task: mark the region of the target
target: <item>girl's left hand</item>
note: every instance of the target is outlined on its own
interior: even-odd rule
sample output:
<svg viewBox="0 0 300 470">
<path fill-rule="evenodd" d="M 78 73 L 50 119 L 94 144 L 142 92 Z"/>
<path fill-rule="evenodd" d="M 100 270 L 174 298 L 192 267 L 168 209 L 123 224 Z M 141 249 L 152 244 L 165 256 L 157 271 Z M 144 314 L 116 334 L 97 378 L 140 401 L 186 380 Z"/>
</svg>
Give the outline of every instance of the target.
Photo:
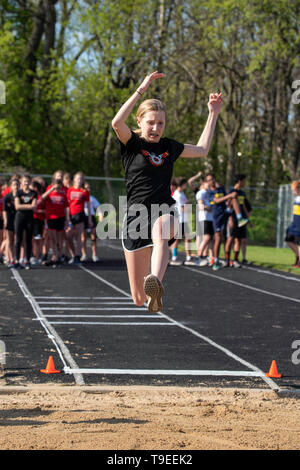
<svg viewBox="0 0 300 470">
<path fill-rule="evenodd" d="M 221 108 L 222 100 L 222 93 L 211 93 L 209 97 L 208 108 L 210 112 L 215 113 L 219 113 Z"/>
</svg>

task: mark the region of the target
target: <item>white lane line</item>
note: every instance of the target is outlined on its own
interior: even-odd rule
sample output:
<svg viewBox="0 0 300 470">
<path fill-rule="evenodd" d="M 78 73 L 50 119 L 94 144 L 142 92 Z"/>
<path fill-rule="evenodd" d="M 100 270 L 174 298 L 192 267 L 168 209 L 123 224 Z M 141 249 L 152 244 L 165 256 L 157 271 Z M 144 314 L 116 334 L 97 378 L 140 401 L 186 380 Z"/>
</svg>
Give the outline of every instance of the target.
<svg viewBox="0 0 300 470">
<path fill-rule="evenodd" d="M 276 273 L 269 271 L 261 269 L 248 266 L 243 266 L 243 269 L 245 269 L 261 273 L 274 276 L 279 277 L 286 280 L 300 282 L 300 277 L 298 278 L 293 277 L 285 275 L 278 273 Z"/>
<path fill-rule="evenodd" d="M 105 307 L 95 307 L 91 308 L 87 307 L 84 307 L 85 312 L 86 311 L 91 311 L 89 310 L 96 311 L 103 311 L 101 310 L 108 311 L 142 311 L 140 310 L 145 311 L 148 309 L 144 307 L 128 308 L 120 307 L 122 308 L 113 307 L 115 308 Z M 60 311 L 71 310 L 69 311 L 83 310 L 83 307 L 67 307 L 60 306 L 58 307 L 45 307 L 41 308 L 42 311 L 51 310 Z"/>
<path fill-rule="evenodd" d="M 259 288 L 255 287 L 225 278 L 209 273 L 205 272 L 200 269 L 197 269 L 186 266 L 183 266 L 184 269 L 187 269 L 193 272 L 209 277 L 232 284 L 251 290 L 264 294 L 287 300 L 298 303 L 300 303 L 300 299 L 298 299 L 291 297 L 264 290 Z"/>
<path fill-rule="evenodd" d="M 86 322 L 72 321 L 67 322 L 61 321 L 57 321 L 51 322 L 53 321 L 49 322 L 52 326 L 54 324 L 59 325 L 57 324 L 64 325 L 96 325 L 111 325 L 118 326 L 120 325 L 125 326 L 123 325 L 130 326 L 176 326 L 169 322 L 92 322 L 84 321 Z"/>
<path fill-rule="evenodd" d="M 76 315 L 68 314 L 67 315 L 61 314 L 49 314 L 44 316 L 47 318 L 52 318 L 56 317 L 65 318 L 146 318 L 151 319 L 151 315 L 99 315 L 91 315 L 79 314 L 81 315 L 74 314 Z M 153 315 L 153 319 L 159 318 L 163 318 L 162 314 L 158 314 L 154 317 Z M 40 320 L 38 319 L 32 319 L 35 320 Z"/>
<path fill-rule="evenodd" d="M 131 375 L 168 375 L 191 376 L 219 376 L 223 377 L 226 376 L 249 377 L 262 377 L 260 372 L 242 371 L 214 370 L 174 370 L 166 369 L 168 370 L 160 369 L 98 369 L 80 368 L 79 371 L 83 374 L 87 373 L 90 374 L 108 374 Z M 75 371 L 67 367 L 65 370 L 66 373 L 71 374 L 75 372 Z"/>
<path fill-rule="evenodd" d="M 73 304 L 76 305 L 90 305 L 88 306 L 95 305 L 125 305 L 129 306 L 130 304 L 134 309 L 135 307 L 134 303 L 129 301 L 125 302 L 78 302 L 72 302 L 74 301 L 68 302 L 63 302 L 57 301 L 59 302 L 38 301 L 39 305 L 69 305 Z"/>
<path fill-rule="evenodd" d="M 49 338 L 53 342 L 64 365 L 64 368 L 69 366 L 65 363 L 68 362 L 70 367 L 76 370 L 78 367 L 76 363 L 72 357 L 68 349 L 54 328 L 50 324 L 46 318 L 43 314 L 38 304 L 35 300 L 27 286 L 17 270 L 13 268 L 11 271 L 18 285 L 24 296 L 30 303 L 34 312 L 44 328 Z M 79 385 L 84 385 L 83 376 L 79 372 L 75 372 L 74 375 L 75 382 Z"/>
<path fill-rule="evenodd" d="M 195 336 L 210 344 L 217 349 L 221 350 L 223 352 L 228 356 L 247 367 L 258 374 L 268 385 L 271 389 L 278 390 L 279 387 L 277 385 L 273 380 L 265 376 L 265 374 L 260 369 L 237 356 L 229 350 L 216 343 L 209 338 L 186 326 L 181 323 L 176 321 L 167 315 L 162 312 L 159 313 L 164 317 L 174 324 L 183 329 L 189 332 Z M 80 268 L 102 282 L 126 296 L 131 298 L 130 294 L 121 289 L 88 269 L 80 265 Z"/>
<path fill-rule="evenodd" d="M 82 297 L 63 296 L 36 296 L 32 298 L 39 299 L 76 299 L 95 300 L 128 300 L 128 298 L 124 297 L 88 297 L 80 296 Z"/>
</svg>

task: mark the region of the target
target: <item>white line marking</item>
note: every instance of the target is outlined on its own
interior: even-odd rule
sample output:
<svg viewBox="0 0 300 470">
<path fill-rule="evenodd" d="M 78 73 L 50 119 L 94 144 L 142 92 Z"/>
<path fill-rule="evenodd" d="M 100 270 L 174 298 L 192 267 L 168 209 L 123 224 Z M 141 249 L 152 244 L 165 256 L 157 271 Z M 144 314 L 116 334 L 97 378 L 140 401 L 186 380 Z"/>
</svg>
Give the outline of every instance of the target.
<svg viewBox="0 0 300 470">
<path fill-rule="evenodd" d="M 168 322 L 116 322 L 78 322 L 74 321 L 66 322 L 61 321 L 53 322 L 51 320 L 50 324 L 56 324 L 75 325 L 73 324 L 82 325 L 112 325 L 117 326 L 122 325 L 133 326 L 174 326 L 172 323 Z"/>
<path fill-rule="evenodd" d="M 93 308 L 85 307 L 66 307 L 61 306 L 57 307 L 45 307 L 40 309 L 44 311 L 49 310 L 57 310 L 62 311 L 69 310 L 71 311 L 80 310 L 91 311 L 89 310 L 96 311 L 103 311 L 101 310 L 110 311 L 138 311 L 145 311 L 148 309 L 144 307 L 126 308 L 122 307 L 120 308 L 114 307 L 116 308 L 104 307 L 97 307 Z"/>
<path fill-rule="evenodd" d="M 83 315 L 85 314 L 79 315 L 74 315 L 70 314 L 66 315 L 62 314 L 49 314 L 44 316 L 47 318 L 59 317 L 62 318 L 146 318 L 151 319 L 151 315 L 100 315 Z M 155 319 L 160 317 L 164 317 L 160 314 L 156 314 L 156 316 L 152 318 Z M 40 320 L 38 319 L 32 319 L 35 320 Z"/>
<path fill-rule="evenodd" d="M 17 270 L 13 268 L 11 271 L 23 294 L 26 299 L 28 300 L 32 307 L 34 312 L 44 328 L 49 338 L 53 342 L 64 365 L 64 369 L 66 366 L 66 360 L 70 366 L 76 370 L 78 367 L 76 363 L 72 357 L 68 349 L 54 328 L 52 327 L 43 314 L 40 308 Z M 75 382 L 79 385 L 84 385 L 84 381 L 82 375 L 77 372 L 74 375 Z"/>
<path fill-rule="evenodd" d="M 235 281 L 228 279 L 209 273 L 202 271 L 202 270 L 184 266 L 184 268 L 199 274 L 210 277 L 229 283 L 245 288 L 251 290 L 272 296 L 273 296 L 286 300 L 292 301 L 298 303 L 300 303 L 300 299 L 296 299 L 288 296 L 286 296 L 268 291 Z"/>
<path fill-rule="evenodd" d="M 243 270 L 244 269 L 255 271 L 261 273 L 279 277 L 288 280 L 293 281 L 300 282 L 300 277 L 298 278 L 296 278 L 289 276 L 269 271 L 251 267 L 247 266 L 243 266 Z"/>
<path fill-rule="evenodd" d="M 259 376 L 269 385 L 271 389 L 278 390 L 279 387 L 277 385 L 274 381 L 267 377 L 265 375 L 260 369 L 237 356 L 227 349 L 223 347 L 211 340 L 207 337 L 202 335 L 196 331 L 176 321 L 167 315 L 162 312 L 160 312 L 164 317 L 179 327 L 188 331 L 199 338 L 225 353 L 228 356 L 244 365 L 260 375 Z M 93 276 L 97 279 L 103 282 L 124 295 L 131 298 L 130 294 L 121 289 L 88 269 L 80 265 L 80 268 Z"/>
<path fill-rule="evenodd" d="M 124 297 L 125 296 L 121 297 L 75 297 L 69 296 L 71 297 L 65 296 L 37 296 L 32 298 L 39 299 L 77 299 L 96 300 L 128 300 L 128 298 Z"/>
<path fill-rule="evenodd" d="M 129 301 L 125 302 L 87 302 L 55 302 L 41 301 L 40 300 L 39 305 L 68 305 L 72 304 L 77 305 L 89 305 L 87 306 L 96 305 L 125 305 L 129 306 L 130 304 L 134 309 L 135 305 L 134 303 Z"/>
<path fill-rule="evenodd" d="M 261 373 L 257 372 L 245 371 L 238 371 L 216 370 L 179 370 L 149 369 L 94 369 L 82 368 L 76 370 L 83 374 L 85 373 L 94 374 L 103 374 L 136 375 L 177 375 L 184 376 L 182 375 L 193 376 L 221 376 L 254 377 L 261 377 Z M 76 371 L 66 367 L 63 372 L 71 374 Z"/>
</svg>

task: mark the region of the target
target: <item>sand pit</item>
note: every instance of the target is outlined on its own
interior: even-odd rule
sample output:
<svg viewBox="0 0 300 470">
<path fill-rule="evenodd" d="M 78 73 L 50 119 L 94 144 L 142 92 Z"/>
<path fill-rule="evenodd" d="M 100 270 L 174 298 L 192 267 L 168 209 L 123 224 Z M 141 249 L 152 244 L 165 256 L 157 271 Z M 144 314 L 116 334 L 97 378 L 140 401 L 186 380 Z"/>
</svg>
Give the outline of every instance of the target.
<svg viewBox="0 0 300 470">
<path fill-rule="evenodd" d="M 43 385 L 22 387 L 5 386 L 0 388 L 0 449 L 5 450 L 142 450 L 229 450 L 263 449 L 274 450 L 300 449 L 300 403 L 299 396 L 279 395 L 275 391 L 262 390 L 162 387 L 128 387 L 92 386 L 88 387 Z"/>
</svg>

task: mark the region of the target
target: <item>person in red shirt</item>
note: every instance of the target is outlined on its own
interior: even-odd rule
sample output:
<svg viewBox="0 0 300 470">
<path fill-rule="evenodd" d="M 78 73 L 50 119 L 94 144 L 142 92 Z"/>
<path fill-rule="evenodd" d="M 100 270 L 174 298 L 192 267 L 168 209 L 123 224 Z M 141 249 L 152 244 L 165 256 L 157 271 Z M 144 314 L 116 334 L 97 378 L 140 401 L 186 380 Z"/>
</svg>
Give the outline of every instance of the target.
<svg viewBox="0 0 300 470">
<path fill-rule="evenodd" d="M 44 201 L 42 201 L 41 196 L 44 191 L 42 186 L 37 180 L 33 180 L 31 184 L 32 189 L 37 192 L 37 205 L 34 211 L 33 218 L 34 218 L 33 223 L 33 257 L 31 261 L 32 264 L 39 264 L 41 259 L 42 253 L 42 248 L 44 240 L 43 239 L 45 220 L 45 208 Z"/>
<path fill-rule="evenodd" d="M 68 202 L 67 197 L 62 185 L 62 180 L 54 176 L 51 185 L 47 187 L 46 192 L 41 197 L 41 201 L 44 201 L 45 205 L 46 228 L 50 236 L 50 243 L 53 252 L 51 261 L 44 263 L 47 265 L 51 265 L 55 267 L 60 264 L 60 257 L 61 259 L 65 230 L 69 223 Z"/>
<path fill-rule="evenodd" d="M 69 210 L 70 220 L 72 225 L 68 233 L 68 238 L 70 246 L 70 250 L 73 257 L 71 261 L 72 264 L 80 264 L 80 260 L 82 253 L 82 237 L 85 226 L 85 216 L 84 207 L 86 202 L 89 202 L 90 198 L 89 192 L 84 187 L 84 178 L 82 172 L 78 172 L 74 175 L 73 184 L 68 190 L 67 195 L 69 206 Z M 88 223 L 89 227 L 92 227 L 92 222 L 91 217 L 90 206 L 88 203 Z M 75 241 L 75 247 L 73 246 Z"/>
</svg>

